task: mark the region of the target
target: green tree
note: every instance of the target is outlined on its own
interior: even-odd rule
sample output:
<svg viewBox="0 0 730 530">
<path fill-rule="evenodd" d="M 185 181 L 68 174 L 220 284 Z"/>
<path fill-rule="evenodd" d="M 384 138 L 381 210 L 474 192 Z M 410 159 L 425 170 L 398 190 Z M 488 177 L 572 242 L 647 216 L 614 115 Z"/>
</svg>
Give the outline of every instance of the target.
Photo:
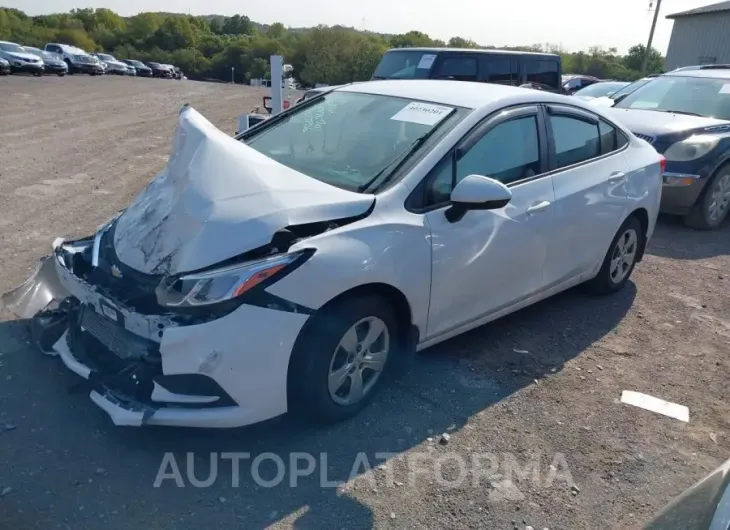
<svg viewBox="0 0 730 530">
<path fill-rule="evenodd" d="M 624 66 L 629 70 L 640 72 L 644 60 L 644 56 L 646 52 L 646 46 L 642 44 L 637 44 L 628 49 L 628 53 L 623 59 Z M 649 55 L 647 63 L 647 74 L 656 73 L 661 73 L 664 69 L 664 58 L 659 51 L 652 47 L 649 52 Z"/>
</svg>

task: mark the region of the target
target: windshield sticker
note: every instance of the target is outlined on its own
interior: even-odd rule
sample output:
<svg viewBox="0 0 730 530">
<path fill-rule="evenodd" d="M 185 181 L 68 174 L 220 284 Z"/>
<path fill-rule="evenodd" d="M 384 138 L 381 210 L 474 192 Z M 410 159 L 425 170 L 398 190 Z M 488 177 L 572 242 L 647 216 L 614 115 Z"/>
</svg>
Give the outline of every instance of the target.
<svg viewBox="0 0 730 530">
<path fill-rule="evenodd" d="M 723 84 L 719 91 L 720 94 L 730 94 L 730 84 Z"/>
<path fill-rule="evenodd" d="M 434 126 L 450 114 L 453 109 L 449 107 L 416 102 L 412 102 L 390 118 L 393 120 L 420 124 Z"/>
<path fill-rule="evenodd" d="M 417 66 L 417 69 L 430 69 L 436 57 L 436 54 L 424 54 L 421 58 Z"/>
</svg>

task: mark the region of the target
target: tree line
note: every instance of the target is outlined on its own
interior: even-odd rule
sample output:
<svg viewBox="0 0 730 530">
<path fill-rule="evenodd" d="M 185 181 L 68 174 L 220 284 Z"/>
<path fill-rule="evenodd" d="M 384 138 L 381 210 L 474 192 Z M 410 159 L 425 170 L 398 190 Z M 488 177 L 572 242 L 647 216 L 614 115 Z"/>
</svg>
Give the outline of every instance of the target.
<svg viewBox="0 0 730 530">
<path fill-rule="evenodd" d="M 309 86 L 316 83 L 339 84 L 369 79 L 384 52 L 393 47 L 428 46 L 471 48 L 497 48 L 480 45 L 470 40 L 455 36 L 446 42 L 417 31 L 396 35 L 384 35 L 340 26 L 286 29 L 280 22 L 269 25 L 257 24 L 245 16 L 197 16 L 169 13 L 146 12 L 130 17 L 123 17 L 108 9 L 75 9 L 70 12 L 30 17 L 18 9 L 0 8 L 0 39 L 30 46 L 42 47 L 49 42 L 63 43 L 76 46 L 90 52 L 99 51 L 110 53 L 119 59 L 135 59 L 173 64 L 180 67 L 190 79 L 215 79 L 229 81 L 234 67 L 235 82 L 246 83 L 252 78 L 269 78 L 269 55 L 280 54 L 293 66 L 295 77 Z M 569 52 L 551 44 L 537 44 L 529 46 L 502 48 L 511 50 L 540 51 L 561 54 L 564 73 L 587 74 L 602 78 L 629 80 L 638 79 L 645 49 L 641 44 L 634 46 L 622 57 L 615 48 L 590 47 L 587 51 Z M 652 47 L 649 57 L 648 73 L 661 72 L 664 66 L 664 57 Z"/>
</svg>

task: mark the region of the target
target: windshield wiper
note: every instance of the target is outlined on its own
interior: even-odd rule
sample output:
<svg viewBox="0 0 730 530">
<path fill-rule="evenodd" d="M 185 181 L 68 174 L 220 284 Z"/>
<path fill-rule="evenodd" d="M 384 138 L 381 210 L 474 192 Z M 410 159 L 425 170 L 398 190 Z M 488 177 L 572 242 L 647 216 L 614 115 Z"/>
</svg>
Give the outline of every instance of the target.
<svg viewBox="0 0 730 530">
<path fill-rule="evenodd" d="M 356 191 L 361 194 L 377 181 L 388 169 L 392 167 L 398 162 L 421 146 L 430 135 L 430 131 L 418 138 L 374 175 L 372 178 L 365 183 L 358 186 Z"/>
<path fill-rule="evenodd" d="M 373 75 L 371 78 L 371 80 L 380 80 L 387 79 L 386 77 L 382 76 L 377 76 Z"/>
<path fill-rule="evenodd" d="M 701 117 L 705 117 L 703 115 L 696 113 L 678 110 L 657 109 L 661 112 L 672 113 Z"/>
</svg>

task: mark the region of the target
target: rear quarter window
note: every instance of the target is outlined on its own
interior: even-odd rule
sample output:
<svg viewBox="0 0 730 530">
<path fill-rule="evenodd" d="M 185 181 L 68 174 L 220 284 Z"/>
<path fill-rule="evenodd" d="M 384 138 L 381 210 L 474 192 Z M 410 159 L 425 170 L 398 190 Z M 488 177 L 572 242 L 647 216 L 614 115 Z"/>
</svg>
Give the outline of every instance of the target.
<svg viewBox="0 0 730 530">
<path fill-rule="evenodd" d="M 559 90 L 561 85 L 559 64 L 557 60 L 543 59 L 537 59 L 526 57 L 524 61 L 527 79 L 527 82 L 534 83 L 547 86 L 555 90 Z"/>
</svg>

